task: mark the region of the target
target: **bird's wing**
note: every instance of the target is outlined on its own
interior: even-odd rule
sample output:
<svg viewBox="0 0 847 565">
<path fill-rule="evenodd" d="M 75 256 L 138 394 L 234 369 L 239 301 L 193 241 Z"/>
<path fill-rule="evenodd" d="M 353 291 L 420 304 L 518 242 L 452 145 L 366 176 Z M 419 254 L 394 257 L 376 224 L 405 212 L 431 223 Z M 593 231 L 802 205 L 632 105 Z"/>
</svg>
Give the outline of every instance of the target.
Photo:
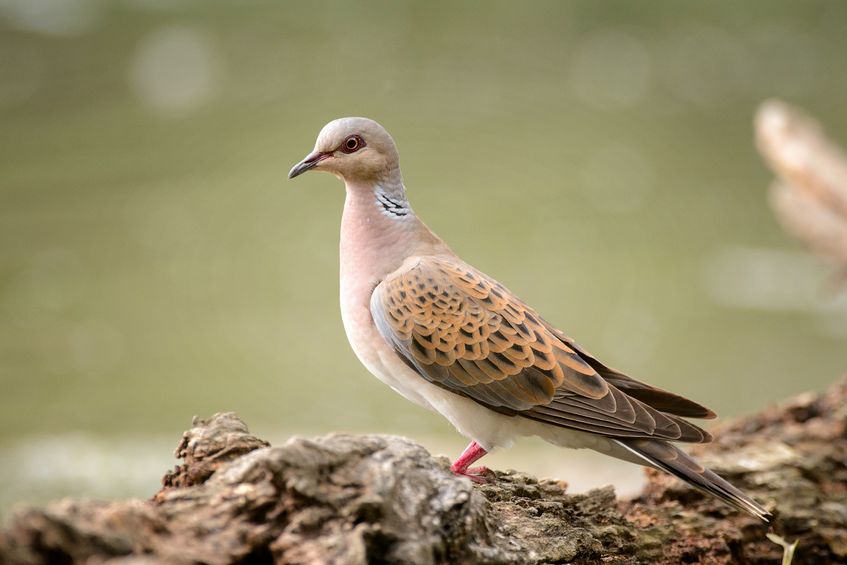
<svg viewBox="0 0 847 565">
<path fill-rule="evenodd" d="M 637 399 L 660 411 L 678 416 L 695 418 L 710 419 L 716 418 L 716 414 L 711 410 L 693 401 L 682 396 L 642 382 L 604 364 L 560 330 L 547 323 L 547 329 L 572 348 L 609 383 L 628 395 Z"/>
<path fill-rule="evenodd" d="M 417 258 L 408 269 L 390 276 L 375 288 L 370 305 L 372 316 L 379 331 L 409 366 L 430 382 L 505 414 L 518 415 L 554 425 L 615 437 L 655 438 L 702 443 L 711 439 L 708 433 L 671 413 L 665 413 L 625 391 L 629 377 L 610 379 L 599 372 L 592 362 L 605 369 L 499 283 L 451 256 L 428 256 Z"/>
</svg>

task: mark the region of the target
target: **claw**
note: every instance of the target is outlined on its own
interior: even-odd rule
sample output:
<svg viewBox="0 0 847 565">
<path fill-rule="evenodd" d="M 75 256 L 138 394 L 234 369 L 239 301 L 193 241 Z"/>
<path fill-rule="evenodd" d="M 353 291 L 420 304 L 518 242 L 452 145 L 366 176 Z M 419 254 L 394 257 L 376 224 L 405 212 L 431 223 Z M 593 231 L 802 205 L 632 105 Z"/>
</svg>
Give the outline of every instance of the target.
<svg viewBox="0 0 847 565">
<path fill-rule="evenodd" d="M 490 481 L 485 475 L 492 473 L 487 467 L 481 466 L 464 469 L 464 471 L 453 470 L 454 474 L 466 477 L 475 483 L 480 484 L 488 484 Z"/>
</svg>

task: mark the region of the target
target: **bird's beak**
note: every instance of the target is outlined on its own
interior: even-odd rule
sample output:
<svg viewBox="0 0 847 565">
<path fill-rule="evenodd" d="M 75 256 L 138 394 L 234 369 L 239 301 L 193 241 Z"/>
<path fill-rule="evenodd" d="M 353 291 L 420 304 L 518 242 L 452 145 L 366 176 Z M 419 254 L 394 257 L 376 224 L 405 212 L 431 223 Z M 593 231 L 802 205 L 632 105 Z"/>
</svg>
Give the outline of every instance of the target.
<svg viewBox="0 0 847 565">
<path fill-rule="evenodd" d="M 332 156 L 332 154 L 328 153 L 315 151 L 311 153 L 293 167 L 288 174 L 288 178 L 291 179 L 304 173 L 318 165 L 323 160 Z"/>
</svg>

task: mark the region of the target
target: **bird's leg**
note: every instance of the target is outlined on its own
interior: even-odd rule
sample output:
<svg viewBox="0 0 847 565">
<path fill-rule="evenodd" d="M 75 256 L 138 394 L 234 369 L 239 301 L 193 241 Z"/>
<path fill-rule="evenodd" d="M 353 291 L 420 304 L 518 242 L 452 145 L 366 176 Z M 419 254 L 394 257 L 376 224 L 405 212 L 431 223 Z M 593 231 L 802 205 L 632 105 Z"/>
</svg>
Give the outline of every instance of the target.
<svg viewBox="0 0 847 565">
<path fill-rule="evenodd" d="M 472 441 L 466 448 L 456 461 L 452 464 L 450 468 L 452 472 L 458 475 L 467 477 L 473 481 L 479 483 L 485 483 L 486 479 L 482 476 L 490 470 L 484 466 L 476 467 L 470 467 L 470 465 L 485 455 L 488 452 L 475 441 Z"/>
</svg>

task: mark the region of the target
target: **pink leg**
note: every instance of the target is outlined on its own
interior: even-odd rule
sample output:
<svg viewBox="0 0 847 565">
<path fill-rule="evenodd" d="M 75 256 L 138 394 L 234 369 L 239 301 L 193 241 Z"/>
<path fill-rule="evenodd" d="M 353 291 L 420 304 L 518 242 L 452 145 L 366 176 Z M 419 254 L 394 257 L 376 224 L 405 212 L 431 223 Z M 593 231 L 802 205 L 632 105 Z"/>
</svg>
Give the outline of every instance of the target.
<svg viewBox="0 0 847 565">
<path fill-rule="evenodd" d="M 466 448 L 456 461 L 451 466 L 451 471 L 458 475 L 465 476 L 478 483 L 485 483 L 486 479 L 482 475 L 490 471 L 484 466 L 470 468 L 470 465 L 484 456 L 488 452 L 475 441 L 472 441 Z"/>
</svg>

